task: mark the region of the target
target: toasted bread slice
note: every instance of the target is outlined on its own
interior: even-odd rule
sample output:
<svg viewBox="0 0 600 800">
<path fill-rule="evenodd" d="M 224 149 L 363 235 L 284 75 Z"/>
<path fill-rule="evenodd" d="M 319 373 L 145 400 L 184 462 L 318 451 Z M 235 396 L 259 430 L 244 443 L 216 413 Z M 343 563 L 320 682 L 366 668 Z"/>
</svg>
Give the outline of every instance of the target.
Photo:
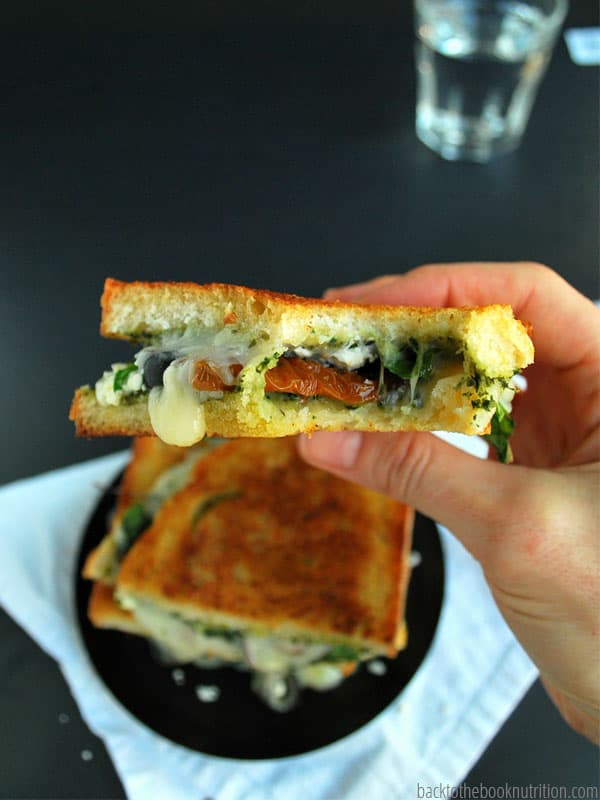
<svg viewBox="0 0 600 800">
<path fill-rule="evenodd" d="M 412 509 L 369 490 L 355 486 L 305 464 L 297 455 L 293 440 L 240 440 L 224 444 L 197 463 L 191 483 L 164 504 L 152 523 L 124 557 L 117 579 L 118 598 L 144 621 L 150 608 L 196 629 L 224 630 L 348 646 L 374 654 L 395 655 L 406 643 L 404 611 L 409 575 L 409 557 L 413 516 Z"/>
<path fill-rule="evenodd" d="M 446 430 L 472 434 L 487 432 L 498 403 L 510 404 L 512 376 L 533 361 L 533 346 L 525 325 L 514 318 L 511 307 L 498 304 L 479 308 L 443 309 L 361 305 L 317 300 L 223 284 L 159 283 L 125 283 L 108 279 L 103 293 L 101 332 L 105 336 L 130 340 L 142 347 L 128 373 L 120 364 L 92 387 L 83 387 L 75 393 L 70 415 L 80 435 L 157 435 L 173 444 L 188 445 L 209 434 L 225 437 L 278 437 L 321 429 L 396 430 Z M 280 369 L 291 366 L 298 371 L 297 380 L 282 383 Z M 200 380 L 208 365 L 213 382 Z M 312 382 L 306 378 L 307 369 L 315 378 Z M 163 365 L 157 376 L 157 360 Z"/>
</svg>

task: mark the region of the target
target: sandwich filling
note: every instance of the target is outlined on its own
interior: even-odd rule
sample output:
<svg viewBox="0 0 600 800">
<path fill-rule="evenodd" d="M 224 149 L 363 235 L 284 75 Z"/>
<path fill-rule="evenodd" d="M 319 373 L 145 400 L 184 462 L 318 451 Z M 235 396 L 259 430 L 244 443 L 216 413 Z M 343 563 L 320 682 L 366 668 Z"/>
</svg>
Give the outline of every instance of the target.
<svg viewBox="0 0 600 800">
<path fill-rule="evenodd" d="M 278 694 L 277 688 L 285 687 L 287 691 L 294 685 L 324 690 L 336 687 L 356 662 L 383 655 L 365 647 L 344 643 L 323 641 L 237 629 L 200 620 L 188 619 L 177 613 L 161 608 L 156 604 L 124 593 L 116 596 L 122 607 L 132 612 L 158 648 L 163 659 L 175 663 L 193 663 L 199 666 L 217 666 L 223 663 L 233 664 L 254 674 L 255 689 L 274 707 L 285 698 Z"/>
<path fill-rule="evenodd" d="M 96 398 L 101 405 L 118 405 L 134 401 L 141 396 L 147 396 L 150 420 L 155 433 L 166 443 L 184 446 L 193 444 L 205 436 L 204 403 L 210 400 L 219 400 L 231 393 L 241 392 L 241 404 L 254 403 L 259 410 L 265 402 L 279 403 L 289 400 L 305 403 L 317 397 L 352 410 L 372 403 L 385 409 L 418 411 L 425 408 L 437 382 L 444 378 L 456 378 L 455 389 L 462 387 L 473 399 L 473 407 L 493 411 L 501 401 L 505 408 L 510 404 L 513 390 L 507 378 L 483 376 L 470 361 L 458 342 L 450 338 L 439 338 L 428 341 L 381 342 L 369 337 L 342 342 L 335 338 L 282 347 L 274 353 L 266 334 L 249 341 L 229 326 L 217 332 L 186 332 L 182 335 L 165 334 L 160 341 L 142 349 L 130 364 L 114 364 L 95 385 Z"/>
</svg>

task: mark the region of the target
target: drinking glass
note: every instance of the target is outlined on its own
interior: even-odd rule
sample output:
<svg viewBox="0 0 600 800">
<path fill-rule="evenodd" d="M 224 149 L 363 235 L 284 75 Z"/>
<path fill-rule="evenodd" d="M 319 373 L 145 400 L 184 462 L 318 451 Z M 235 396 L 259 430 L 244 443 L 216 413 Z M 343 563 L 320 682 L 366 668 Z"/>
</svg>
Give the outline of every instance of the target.
<svg viewBox="0 0 600 800">
<path fill-rule="evenodd" d="M 521 140 L 541 81 L 551 57 L 553 47 L 568 9 L 568 0 L 415 0 L 417 89 L 416 132 L 422 142 L 446 159 L 482 162 L 515 149 Z"/>
</svg>

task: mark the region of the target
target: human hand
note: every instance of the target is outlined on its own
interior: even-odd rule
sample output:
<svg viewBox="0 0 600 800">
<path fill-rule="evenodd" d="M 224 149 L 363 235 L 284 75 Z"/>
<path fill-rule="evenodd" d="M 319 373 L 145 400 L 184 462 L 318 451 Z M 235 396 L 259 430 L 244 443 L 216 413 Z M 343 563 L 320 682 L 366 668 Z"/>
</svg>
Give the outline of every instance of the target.
<svg viewBox="0 0 600 800">
<path fill-rule="evenodd" d="M 329 291 L 327 297 L 353 302 L 438 306 L 511 304 L 517 317 L 532 324 L 536 363 L 526 370 L 528 388 L 513 401 L 514 434 L 511 441 L 515 462 L 510 468 L 492 459 L 483 462 L 426 433 L 398 433 L 322 432 L 299 438 L 299 451 L 306 460 L 344 478 L 385 493 L 412 506 L 448 527 L 480 563 L 502 615 L 540 670 L 543 683 L 568 724 L 592 740 L 600 741 L 600 395 L 600 311 L 549 268 L 534 264 L 481 264 L 428 265 L 402 275 L 385 277 L 366 283 Z"/>
</svg>

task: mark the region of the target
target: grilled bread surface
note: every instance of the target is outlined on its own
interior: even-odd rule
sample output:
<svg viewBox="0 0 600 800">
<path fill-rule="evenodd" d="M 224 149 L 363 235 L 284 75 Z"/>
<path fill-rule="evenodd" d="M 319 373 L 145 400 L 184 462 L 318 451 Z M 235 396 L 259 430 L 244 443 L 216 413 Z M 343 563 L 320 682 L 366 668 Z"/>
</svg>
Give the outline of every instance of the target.
<svg viewBox="0 0 600 800">
<path fill-rule="evenodd" d="M 404 611 L 409 572 L 409 557 L 413 516 L 412 510 L 381 495 L 350 484 L 305 464 L 297 455 L 294 441 L 239 439 L 216 448 L 196 465 L 191 482 L 161 508 L 151 525 L 123 558 L 116 588 L 121 600 L 153 604 L 185 619 L 252 632 L 349 643 L 392 655 L 405 644 Z"/>
</svg>

